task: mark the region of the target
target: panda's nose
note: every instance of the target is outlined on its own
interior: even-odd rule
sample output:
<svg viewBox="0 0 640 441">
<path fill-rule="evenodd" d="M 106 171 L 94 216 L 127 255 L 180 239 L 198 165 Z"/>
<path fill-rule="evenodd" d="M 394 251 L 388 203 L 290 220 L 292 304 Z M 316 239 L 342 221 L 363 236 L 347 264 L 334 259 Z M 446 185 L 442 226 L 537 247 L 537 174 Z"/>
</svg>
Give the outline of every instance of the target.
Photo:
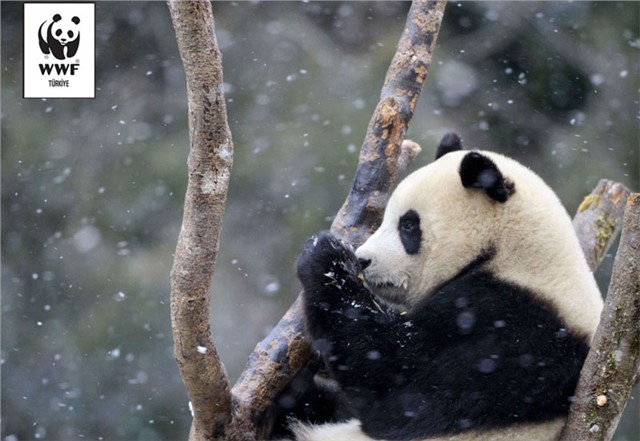
<svg viewBox="0 0 640 441">
<path fill-rule="evenodd" d="M 371 263 L 371 259 L 358 258 L 358 260 L 362 270 L 365 270 Z"/>
</svg>

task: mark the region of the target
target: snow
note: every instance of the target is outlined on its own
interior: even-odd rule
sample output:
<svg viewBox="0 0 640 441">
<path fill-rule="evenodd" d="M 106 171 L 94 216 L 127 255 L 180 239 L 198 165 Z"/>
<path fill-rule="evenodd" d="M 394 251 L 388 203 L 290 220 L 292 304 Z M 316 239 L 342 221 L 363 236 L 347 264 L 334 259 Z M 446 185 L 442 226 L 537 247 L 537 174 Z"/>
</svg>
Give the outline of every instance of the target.
<svg viewBox="0 0 640 441">
<path fill-rule="evenodd" d="M 477 366 L 478 370 L 482 373 L 489 373 L 493 372 L 496 368 L 497 364 L 495 360 L 491 358 L 485 358 L 480 361 Z"/>
<path fill-rule="evenodd" d="M 381 358 L 381 354 L 379 351 L 375 350 L 370 350 L 366 355 L 367 359 L 372 360 L 378 360 Z"/>
<path fill-rule="evenodd" d="M 523 72 L 521 72 L 518 76 L 518 82 L 520 85 L 524 85 L 527 84 L 526 74 Z"/>
<path fill-rule="evenodd" d="M 72 239 L 75 248 L 81 253 L 86 253 L 92 250 L 98 246 L 101 242 L 101 234 L 99 230 L 95 227 L 91 225 L 86 225 L 75 233 Z"/>
<path fill-rule="evenodd" d="M 590 78 L 591 83 L 595 86 L 599 86 L 603 84 L 605 82 L 605 78 L 603 74 L 597 73 L 595 73 L 591 75 Z"/>
<path fill-rule="evenodd" d="M 280 289 L 280 284 L 277 280 L 273 280 L 265 285 L 264 288 L 265 293 L 269 294 L 273 294 L 278 292 Z"/>
<path fill-rule="evenodd" d="M 475 324 L 476 319 L 474 314 L 470 311 L 464 311 L 457 316 L 456 323 L 458 327 L 461 331 L 467 331 L 471 329 Z"/>
</svg>

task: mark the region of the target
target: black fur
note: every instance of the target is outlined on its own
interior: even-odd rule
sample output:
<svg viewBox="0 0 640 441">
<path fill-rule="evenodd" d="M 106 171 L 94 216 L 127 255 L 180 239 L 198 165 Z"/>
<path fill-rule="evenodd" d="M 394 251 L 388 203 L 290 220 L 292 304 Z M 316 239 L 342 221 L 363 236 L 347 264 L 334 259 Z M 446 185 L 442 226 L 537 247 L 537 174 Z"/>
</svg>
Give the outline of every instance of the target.
<svg viewBox="0 0 640 441">
<path fill-rule="evenodd" d="M 436 435 L 507 426 L 514 423 L 550 420 L 567 412 L 580 370 L 588 350 L 585 340 L 566 329 L 553 308 L 525 289 L 500 280 L 482 268 L 483 263 L 491 259 L 491 251 L 470 260 L 470 264 L 458 276 L 444 284 L 407 314 L 400 314 L 376 301 L 358 277 L 359 263 L 353 252 L 329 233 L 322 233 L 306 245 L 298 260 L 298 275 L 304 287 L 304 303 L 307 327 L 315 346 L 344 392 L 347 402 L 361 422 L 363 430 L 371 437 L 393 440 L 407 440 Z"/>
<path fill-rule="evenodd" d="M 314 354 L 303 368 L 276 398 L 263 417 L 265 418 L 266 423 L 258 425 L 269 426 L 270 439 L 283 439 L 293 436 L 288 425 L 292 419 L 309 423 L 318 424 L 333 421 L 348 420 L 354 416 L 346 404 L 346 400 L 336 384 L 329 388 L 328 384 L 335 381 L 327 378 L 327 374 L 322 372 L 324 368 L 324 362 Z M 319 382 L 318 378 L 324 378 L 324 383 Z"/>
<path fill-rule="evenodd" d="M 418 214 L 415 210 L 409 210 L 400 217 L 398 227 L 399 235 L 403 246 L 408 254 L 413 255 L 419 253 L 422 239 L 422 231 L 420 225 L 420 218 Z"/>
<path fill-rule="evenodd" d="M 491 159 L 477 152 L 470 152 L 465 156 L 461 162 L 459 172 L 461 177 L 462 183 L 465 188 L 479 188 L 484 189 L 489 196 L 496 201 L 504 203 L 514 193 L 515 189 L 513 182 L 508 179 L 504 178 L 497 166 Z"/>
<path fill-rule="evenodd" d="M 462 140 L 458 134 L 454 133 L 447 133 L 442 139 L 437 149 L 435 160 L 436 160 L 448 153 L 455 151 L 461 150 L 463 149 Z"/>
</svg>

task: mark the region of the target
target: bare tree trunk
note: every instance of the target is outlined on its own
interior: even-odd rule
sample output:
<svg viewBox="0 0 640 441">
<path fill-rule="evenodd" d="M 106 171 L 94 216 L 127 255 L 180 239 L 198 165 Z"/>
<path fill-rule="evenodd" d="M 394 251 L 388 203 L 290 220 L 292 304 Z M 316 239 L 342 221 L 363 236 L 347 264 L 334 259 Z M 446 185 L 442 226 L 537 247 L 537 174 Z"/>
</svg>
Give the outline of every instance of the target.
<svg viewBox="0 0 640 441">
<path fill-rule="evenodd" d="M 214 32 L 213 16 L 210 2 L 205 0 L 192 1 L 170 1 L 169 6 L 187 79 L 190 143 L 188 163 L 189 177 L 184 206 L 183 222 L 178 241 L 171 276 L 171 312 L 175 357 L 190 400 L 194 417 L 189 437 L 190 441 L 225 439 L 225 428 L 231 417 L 231 393 L 225 369 L 220 360 L 211 334 L 209 320 L 211 283 L 216 260 L 233 154 L 233 144 L 228 124 L 224 97 L 222 91 L 222 62 Z"/>
<path fill-rule="evenodd" d="M 636 382 L 640 365 L 640 194 L 636 193 L 627 197 L 619 249 L 616 256 L 610 285 L 599 325 L 592 346 L 581 373 L 570 415 L 560 441 L 607 441 L 612 438 L 631 391 Z"/>
</svg>

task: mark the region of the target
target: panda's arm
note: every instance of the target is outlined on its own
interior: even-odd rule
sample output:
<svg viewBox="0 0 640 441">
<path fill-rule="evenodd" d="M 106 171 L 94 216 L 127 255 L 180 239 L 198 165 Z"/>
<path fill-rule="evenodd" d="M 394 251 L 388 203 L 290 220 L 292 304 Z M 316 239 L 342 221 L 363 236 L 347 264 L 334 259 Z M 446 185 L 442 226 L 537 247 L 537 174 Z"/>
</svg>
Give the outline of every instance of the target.
<svg viewBox="0 0 640 441">
<path fill-rule="evenodd" d="M 298 275 L 304 287 L 304 304 L 307 329 L 313 341 L 314 349 L 326 360 L 339 383 L 357 388 L 363 393 L 373 393 L 375 388 L 389 383 L 392 375 L 397 376 L 397 370 L 378 369 L 382 361 L 388 366 L 402 364 L 403 348 L 412 331 L 405 324 L 406 320 L 397 312 L 376 301 L 359 276 L 360 266 L 354 252 L 329 233 L 321 233 L 306 244 L 297 262 Z"/>
</svg>

